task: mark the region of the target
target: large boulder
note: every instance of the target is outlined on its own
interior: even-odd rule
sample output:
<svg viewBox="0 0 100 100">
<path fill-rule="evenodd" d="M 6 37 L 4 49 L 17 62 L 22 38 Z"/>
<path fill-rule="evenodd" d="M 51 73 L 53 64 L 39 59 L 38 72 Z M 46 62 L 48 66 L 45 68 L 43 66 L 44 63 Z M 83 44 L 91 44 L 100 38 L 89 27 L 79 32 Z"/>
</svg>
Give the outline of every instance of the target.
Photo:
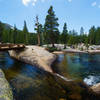
<svg viewBox="0 0 100 100">
<path fill-rule="evenodd" d="M 13 96 L 11 88 L 7 80 L 6 79 L 4 74 L 2 70 L 0 68 L 0 100 L 13 100 Z"/>
<path fill-rule="evenodd" d="M 24 62 L 32 65 L 35 65 L 40 68 L 48 72 L 53 72 L 52 67 L 51 69 L 51 65 L 56 58 L 56 55 L 55 55 L 51 53 L 46 50 L 45 49 L 45 48 L 37 46 L 26 46 L 26 48 L 25 49 L 21 51 L 17 50 L 10 50 L 9 52 L 10 56 L 16 59 Z"/>
</svg>

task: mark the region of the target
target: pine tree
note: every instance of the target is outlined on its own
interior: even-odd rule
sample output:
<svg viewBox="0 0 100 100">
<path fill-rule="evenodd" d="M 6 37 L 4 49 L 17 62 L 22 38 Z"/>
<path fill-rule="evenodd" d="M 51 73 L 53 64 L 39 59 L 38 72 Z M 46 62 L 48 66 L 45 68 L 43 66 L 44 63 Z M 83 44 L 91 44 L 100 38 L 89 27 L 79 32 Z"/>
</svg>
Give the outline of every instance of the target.
<svg viewBox="0 0 100 100">
<path fill-rule="evenodd" d="M 8 39 L 7 34 L 7 30 L 5 29 L 3 30 L 2 39 L 3 43 L 6 43 L 7 41 L 7 37 Z"/>
<path fill-rule="evenodd" d="M 100 28 L 99 26 L 96 30 L 96 32 L 95 36 L 96 34 L 95 38 L 96 42 L 95 40 L 96 44 L 96 45 L 100 45 Z"/>
<path fill-rule="evenodd" d="M 94 25 L 92 28 L 91 26 L 91 29 L 89 31 L 89 43 L 91 44 L 95 44 L 96 40 L 96 29 Z"/>
<path fill-rule="evenodd" d="M 69 36 L 68 45 L 71 45 L 75 44 L 74 40 L 74 36 L 72 34 L 70 35 Z"/>
<path fill-rule="evenodd" d="M 41 45 L 44 44 L 44 33 L 43 35 L 44 29 L 42 24 L 39 25 L 40 37 Z"/>
<path fill-rule="evenodd" d="M 57 20 L 58 22 L 58 17 L 57 19 L 54 11 L 53 12 L 53 7 L 51 6 L 48 11 L 48 15 L 46 16 L 45 23 L 44 28 L 45 26 L 45 30 L 46 36 L 45 34 L 46 38 L 46 41 L 47 39 L 48 43 L 51 43 L 54 48 L 54 44 L 57 40 L 58 34 L 57 34 L 59 30 L 58 29 L 59 24 L 58 24 Z"/>
<path fill-rule="evenodd" d="M 37 33 L 38 43 L 39 47 L 41 44 L 41 38 L 42 26 L 39 22 L 39 19 L 37 15 L 36 17 L 36 23 L 35 24 L 36 28 L 35 29 Z"/>
<path fill-rule="evenodd" d="M 84 28 L 82 26 L 80 30 L 80 35 L 84 35 Z"/>
<path fill-rule="evenodd" d="M 13 43 L 16 44 L 17 43 L 17 39 L 16 39 L 18 31 L 17 33 L 17 30 L 16 25 L 14 25 L 13 36 Z"/>
<path fill-rule="evenodd" d="M 14 43 L 14 34 L 12 29 L 9 30 L 9 36 L 10 34 L 9 39 L 10 37 L 9 41 L 10 43 Z"/>
<path fill-rule="evenodd" d="M 64 45 L 64 48 L 66 48 L 66 45 L 68 41 L 68 34 L 67 25 L 68 24 L 64 23 L 63 31 L 61 36 L 61 40 Z"/>
<path fill-rule="evenodd" d="M 3 31 L 4 27 L 3 29 L 3 25 L 0 21 L 0 42 L 2 42 L 2 37 Z"/>
<path fill-rule="evenodd" d="M 25 44 L 28 44 L 28 40 L 29 36 L 28 29 L 26 23 L 26 21 L 24 21 L 23 34 L 23 38 L 22 36 L 23 39 Z"/>
</svg>

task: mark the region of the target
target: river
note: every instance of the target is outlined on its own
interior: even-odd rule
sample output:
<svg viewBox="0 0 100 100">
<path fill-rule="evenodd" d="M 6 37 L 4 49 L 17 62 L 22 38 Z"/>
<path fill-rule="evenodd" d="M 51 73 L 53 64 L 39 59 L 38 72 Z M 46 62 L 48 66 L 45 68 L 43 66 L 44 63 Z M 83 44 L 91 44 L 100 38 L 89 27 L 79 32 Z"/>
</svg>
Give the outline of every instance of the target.
<svg viewBox="0 0 100 100">
<path fill-rule="evenodd" d="M 92 86 L 90 85 L 95 85 L 95 84 L 100 82 L 100 54 L 93 54 L 77 53 L 67 53 L 69 54 L 59 55 L 59 56 L 53 68 L 63 76 L 71 78 L 74 80 L 83 80 L 86 84 Z"/>
<path fill-rule="evenodd" d="M 81 92 L 83 91 L 86 91 L 88 89 L 83 84 L 85 83 L 81 83 L 82 80 L 88 84 L 89 85 L 95 84 L 99 82 L 100 82 L 100 59 L 100 55 L 98 54 L 93 55 L 85 54 L 71 54 L 59 55 L 58 59 L 57 60 L 53 65 L 54 70 L 63 76 L 68 78 L 70 79 L 77 80 L 77 84 L 73 82 L 74 83 L 67 82 L 60 78 L 42 70 L 43 69 L 39 69 L 35 66 L 32 66 L 16 60 L 11 58 L 7 52 L 1 52 L 0 55 L 0 68 L 4 71 L 6 79 L 7 79 L 11 86 L 13 92 L 14 98 L 14 100 L 84 100 L 84 95 L 86 95 L 87 96 L 87 100 L 89 100 L 90 96 L 88 96 L 88 91 L 83 95 L 83 92 L 81 96 Z M 85 87 L 85 89 L 83 89 L 83 85 Z M 73 83 L 74 85 L 76 87 L 73 87 Z M 82 89 L 79 87 L 82 86 Z M 77 94 L 76 92 L 77 90 Z M 82 85 L 79 85 L 80 84 Z M 93 96 L 92 97 L 93 99 Z"/>
</svg>

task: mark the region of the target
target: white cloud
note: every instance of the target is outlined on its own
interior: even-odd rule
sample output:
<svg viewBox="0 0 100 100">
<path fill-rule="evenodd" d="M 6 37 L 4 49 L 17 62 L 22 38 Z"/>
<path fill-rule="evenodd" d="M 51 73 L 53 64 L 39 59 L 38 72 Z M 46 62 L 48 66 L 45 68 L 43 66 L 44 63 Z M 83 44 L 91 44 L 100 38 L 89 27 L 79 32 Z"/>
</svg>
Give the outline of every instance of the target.
<svg viewBox="0 0 100 100">
<path fill-rule="evenodd" d="M 33 0 L 33 2 L 37 2 L 37 0 Z"/>
<path fill-rule="evenodd" d="M 35 6 L 35 2 L 33 2 L 32 5 Z"/>
<path fill-rule="evenodd" d="M 38 0 L 22 0 L 22 2 L 25 6 L 29 6 L 27 5 L 32 4 L 34 7 L 35 5 Z M 41 2 L 45 2 L 47 0 L 40 0 Z M 72 2 L 72 0 L 67 0 L 68 2 Z"/>
<path fill-rule="evenodd" d="M 95 7 L 97 4 L 97 2 L 93 2 L 92 5 L 92 7 Z"/>
<path fill-rule="evenodd" d="M 22 2 L 25 6 L 29 6 L 27 5 L 32 1 L 30 0 L 22 0 Z"/>
<path fill-rule="evenodd" d="M 99 5 L 96 1 L 92 3 L 91 6 L 94 7 L 100 8 L 100 3 Z"/>
<path fill-rule="evenodd" d="M 68 0 L 68 2 L 72 2 L 72 0 Z"/>
<path fill-rule="evenodd" d="M 22 0 L 22 3 L 26 6 L 27 6 L 31 3 L 34 7 L 35 5 L 38 0 Z M 45 2 L 45 0 L 41 0 L 41 2 Z"/>
</svg>

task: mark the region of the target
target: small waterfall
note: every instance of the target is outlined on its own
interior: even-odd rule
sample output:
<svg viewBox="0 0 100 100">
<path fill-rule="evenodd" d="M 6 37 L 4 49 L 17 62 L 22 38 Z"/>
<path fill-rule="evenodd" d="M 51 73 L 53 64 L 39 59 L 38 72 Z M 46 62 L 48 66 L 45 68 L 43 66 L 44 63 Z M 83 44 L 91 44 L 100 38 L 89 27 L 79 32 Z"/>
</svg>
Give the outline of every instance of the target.
<svg viewBox="0 0 100 100">
<path fill-rule="evenodd" d="M 71 79 L 69 79 L 59 74 L 55 73 L 54 75 L 61 78 L 62 79 L 67 82 L 74 81 Z"/>
</svg>

